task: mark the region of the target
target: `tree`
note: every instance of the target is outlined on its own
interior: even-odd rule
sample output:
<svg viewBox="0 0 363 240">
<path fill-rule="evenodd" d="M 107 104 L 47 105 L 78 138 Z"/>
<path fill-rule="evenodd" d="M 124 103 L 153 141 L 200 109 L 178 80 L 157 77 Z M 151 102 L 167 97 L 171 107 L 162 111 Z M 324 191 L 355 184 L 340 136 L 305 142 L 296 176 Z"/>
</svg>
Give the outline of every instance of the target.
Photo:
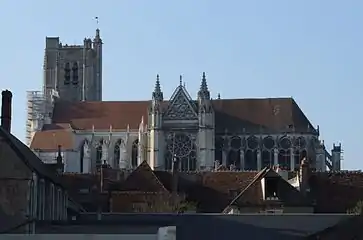
<svg viewBox="0 0 363 240">
<path fill-rule="evenodd" d="M 348 214 L 350 214 L 363 215 L 363 201 L 361 200 L 359 201 L 358 201 L 356 205 L 354 205 L 356 206 L 352 208 L 347 211 Z"/>
</svg>

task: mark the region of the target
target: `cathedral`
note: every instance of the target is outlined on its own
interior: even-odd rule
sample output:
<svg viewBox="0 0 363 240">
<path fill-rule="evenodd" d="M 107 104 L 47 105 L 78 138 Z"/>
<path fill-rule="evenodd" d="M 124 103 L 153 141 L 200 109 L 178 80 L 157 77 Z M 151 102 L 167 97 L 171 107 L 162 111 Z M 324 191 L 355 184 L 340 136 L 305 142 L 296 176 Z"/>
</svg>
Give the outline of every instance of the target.
<svg viewBox="0 0 363 240">
<path fill-rule="evenodd" d="M 94 40 L 85 38 L 83 45 L 75 46 L 62 45 L 58 38 L 46 38 L 44 69 L 44 86 L 42 94 L 42 100 L 37 103 L 37 107 L 29 103 L 28 110 L 28 118 L 27 130 L 29 137 L 29 147 L 46 163 L 54 163 L 59 152 L 62 156 L 65 172 L 86 173 L 94 172 L 100 166 L 106 163 L 110 168 L 129 170 L 134 169 L 145 160 L 153 170 L 171 170 L 173 164 L 177 163 L 180 171 L 210 171 L 223 168 L 227 170 L 244 171 L 260 170 L 267 166 L 276 166 L 291 171 L 297 170 L 302 159 L 306 156 L 317 171 L 340 170 L 341 146 L 334 145 L 331 151 L 326 150 L 323 142 L 319 138 L 319 128 L 313 126 L 293 98 L 235 99 L 211 98 L 208 87 L 206 72 L 200 75 L 200 88 L 196 99 L 192 99 L 183 83 L 182 75 L 170 99 L 163 99 L 162 79 L 156 76 L 154 88 L 148 101 L 102 101 L 102 42 L 98 28 Z"/>
</svg>

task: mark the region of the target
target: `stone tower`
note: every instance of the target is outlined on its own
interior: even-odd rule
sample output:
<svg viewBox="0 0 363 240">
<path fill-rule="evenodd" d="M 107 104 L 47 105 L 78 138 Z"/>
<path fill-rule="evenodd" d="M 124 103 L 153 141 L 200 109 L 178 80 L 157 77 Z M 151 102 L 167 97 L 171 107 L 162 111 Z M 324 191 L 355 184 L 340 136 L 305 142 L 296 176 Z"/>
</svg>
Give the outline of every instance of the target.
<svg viewBox="0 0 363 240">
<path fill-rule="evenodd" d="M 214 138 L 215 134 L 214 129 L 215 124 L 214 121 L 214 113 L 211 102 L 210 93 L 208 89 L 206 77 L 205 72 L 203 72 L 202 77 L 200 89 L 198 92 L 198 120 L 199 124 L 198 141 L 198 151 L 200 162 L 200 169 L 202 170 L 206 169 L 207 170 L 211 170 L 214 165 L 214 145 L 215 147 Z"/>
<path fill-rule="evenodd" d="M 57 97 L 63 100 L 72 101 L 102 101 L 102 41 L 100 37 L 100 31 L 98 28 L 93 41 L 89 38 L 84 39 L 83 45 L 72 45 L 62 44 L 59 39 L 59 37 L 46 37 L 46 43 L 43 70 L 44 68 L 44 75 L 43 92 L 48 103 L 52 102 L 53 95 L 57 92 Z"/>
<path fill-rule="evenodd" d="M 159 169 L 163 166 L 164 150 L 163 152 L 164 146 L 164 139 L 162 128 L 162 120 L 163 122 L 162 116 L 163 112 L 162 111 L 162 104 L 164 99 L 160 84 L 159 75 L 157 75 L 156 83 L 155 84 L 155 88 L 152 94 L 152 100 L 151 105 L 149 111 L 149 118 L 148 116 L 149 122 L 148 124 L 149 128 L 149 146 L 150 150 L 149 155 L 149 162 L 150 166 L 154 169 Z"/>
</svg>

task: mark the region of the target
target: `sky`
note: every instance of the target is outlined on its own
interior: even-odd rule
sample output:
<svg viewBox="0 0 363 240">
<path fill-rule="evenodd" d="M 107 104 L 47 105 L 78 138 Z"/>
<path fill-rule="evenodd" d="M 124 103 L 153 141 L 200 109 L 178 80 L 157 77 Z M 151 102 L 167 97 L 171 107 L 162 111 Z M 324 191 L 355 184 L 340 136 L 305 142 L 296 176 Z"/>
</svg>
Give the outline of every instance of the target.
<svg viewBox="0 0 363 240">
<path fill-rule="evenodd" d="M 0 6 L 1 35 L 0 86 L 13 92 L 13 112 L 12 133 L 21 139 L 25 140 L 26 102 L 26 90 L 41 90 L 43 78 L 43 68 L 45 36 L 59 36 L 64 44 L 82 44 L 84 37 L 94 37 L 96 27 L 100 28 L 103 41 L 103 100 L 149 100 L 155 83 L 156 74 L 160 75 L 164 97 L 170 97 L 179 82 L 179 75 L 182 75 L 191 96 L 195 97 L 199 87 L 202 71 L 206 72 L 209 88 L 214 99 L 219 92 L 223 98 L 293 97 L 315 127 L 320 126 L 321 139 L 325 141 L 326 147 L 331 150 L 333 143 L 341 143 L 344 152 L 342 166 L 346 169 L 363 169 L 363 163 L 361 155 L 363 131 L 362 125 L 363 119 L 363 27 L 363 0 L 306 0 L 302 1 L 280 0 L 257 0 L 253 1 L 239 0 L 188 0 L 178 1 L 156 0 L 51 1 L 47 0 L 28 1 L 2 0 Z M 97 15 L 99 23 L 94 20 Z"/>
</svg>

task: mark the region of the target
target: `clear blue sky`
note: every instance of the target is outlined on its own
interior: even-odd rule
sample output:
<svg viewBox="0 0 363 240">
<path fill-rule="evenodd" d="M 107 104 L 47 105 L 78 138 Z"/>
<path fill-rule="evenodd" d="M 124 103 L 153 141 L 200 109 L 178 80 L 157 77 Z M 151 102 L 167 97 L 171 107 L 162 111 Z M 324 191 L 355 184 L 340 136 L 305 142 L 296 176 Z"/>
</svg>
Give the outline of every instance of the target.
<svg viewBox="0 0 363 240">
<path fill-rule="evenodd" d="M 82 43 L 84 37 L 93 37 L 97 23 L 92 18 L 99 15 L 101 34 L 104 41 L 103 84 L 103 100 L 133 100 L 150 98 L 156 74 L 160 74 L 164 94 L 169 97 L 179 82 L 179 75 L 183 73 L 190 95 L 196 96 L 202 71 L 206 71 L 211 92 L 215 98 L 220 91 L 222 98 L 264 97 L 292 96 L 315 126 L 320 124 L 321 136 L 325 141 L 327 148 L 331 149 L 333 142 L 342 142 L 344 151 L 343 168 L 360 170 L 363 166 L 361 154 L 363 131 L 363 94 L 363 0 L 318 0 L 293 1 L 289 0 L 262 1 L 226 0 L 194 0 L 172 1 L 163 0 L 93 1 L 49 1 L 44 0 L 30 1 L 2 0 L 0 7 L 1 33 L 0 83 L 2 89 L 9 88 L 14 94 L 13 133 L 23 140 L 25 135 L 26 99 L 26 90 L 36 90 L 41 88 L 45 36 L 60 36 L 62 41 L 69 44 Z"/>
</svg>

